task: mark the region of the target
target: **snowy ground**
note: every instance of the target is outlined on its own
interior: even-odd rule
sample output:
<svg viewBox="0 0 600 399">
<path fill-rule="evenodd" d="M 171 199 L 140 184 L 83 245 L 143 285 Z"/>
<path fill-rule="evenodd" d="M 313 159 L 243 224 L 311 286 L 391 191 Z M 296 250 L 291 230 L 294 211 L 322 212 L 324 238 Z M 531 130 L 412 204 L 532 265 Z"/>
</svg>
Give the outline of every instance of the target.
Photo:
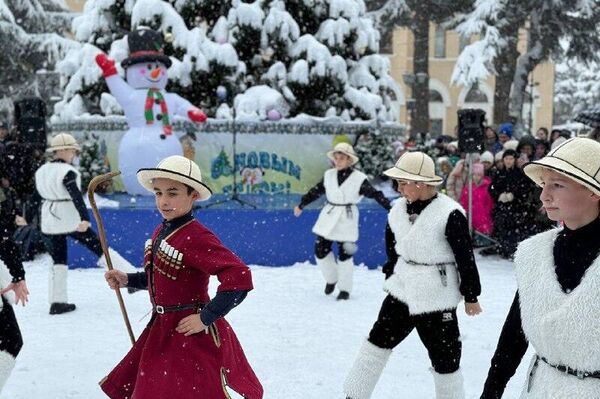
<svg viewBox="0 0 600 399">
<path fill-rule="evenodd" d="M 329 399 L 342 398 L 342 384 L 356 353 L 375 319 L 384 294 L 381 290 L 383 274 L 361 267 L 356 270 L 354 291 L 351 300 L 342 303 L 322 294 L 323 282 L 317 268 L 307 263 L 285 268 L 252 266 L 255 289 L 240 307 L 232 311 L 228 318 L 237 333 L 249 359 L 265 388 L 265 399 Z M 97 384 L 125 354 L 130 344 L 119 310 L 115 295 L 105 284 L 102 269 L 76 269 L 69 272 L 70 300 L 79 306 L 74 313 L 56 316 L 48 315 L 47 292 L 47 273 L 49 258 L 44 256 L 26 265 L 27 279 L 31 294 L 29 305 L 16 311 L 25 343 L 14 370 L 0 397 L 4 399 L 92 399 L 104 397 Z M 480 300 L 485 312 L 476 318 L 468 318 L 461 307 L 459 315 L 463 341 L 462 366 L 466 384 L 467 398 L 479 398 L 500 330 L 514 294 L 515 284 L 512 264 L 506 261 L 477 258 L 484 290 Z M 411 399 L 430 399 L 434 397 L 432 378 L 428 371 L 429 363 L 425 350 L 414 332 L 395 351 L 373 395 L 374 399 L 406 398 Z M 148 320 L 149 302 L 145 291 L 130 295 L 124 292 L 127 307 L 137 337 Z M 506 398 L 517 398 L 525 376 L 527 360 L 523 362 L 507 389 Z"/>
</svg>

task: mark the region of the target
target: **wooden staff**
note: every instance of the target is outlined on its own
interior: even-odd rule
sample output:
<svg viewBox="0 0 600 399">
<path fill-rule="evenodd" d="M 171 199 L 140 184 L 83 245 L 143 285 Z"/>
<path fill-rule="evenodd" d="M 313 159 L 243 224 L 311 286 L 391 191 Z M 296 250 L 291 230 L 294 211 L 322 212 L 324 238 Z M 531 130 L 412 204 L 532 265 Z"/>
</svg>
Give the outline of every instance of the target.
<svg viewBox="0 0 600 399">
<path fill-rule="evenodd" d="M 115 171 L 94 177 L 90 182 L 88 188 L 88 197 L 95 219 L 97 223 L 99 239 L 100 239 L 102 249 L 106 259 L 108 270 L 113 270 L 112 262 L 110 258 L 109 249 L 106 239 L 106 236 L 102 219 L 95 201 L 94 193 L 98 185 L 102 183 L 110 180 L 121 173 L 120 171 Z M 126 326 L 132 345 L 135 343 L 135 339 L 121 293 L 119 288 L 115 290 L 115 291 Z"/>
</svg>

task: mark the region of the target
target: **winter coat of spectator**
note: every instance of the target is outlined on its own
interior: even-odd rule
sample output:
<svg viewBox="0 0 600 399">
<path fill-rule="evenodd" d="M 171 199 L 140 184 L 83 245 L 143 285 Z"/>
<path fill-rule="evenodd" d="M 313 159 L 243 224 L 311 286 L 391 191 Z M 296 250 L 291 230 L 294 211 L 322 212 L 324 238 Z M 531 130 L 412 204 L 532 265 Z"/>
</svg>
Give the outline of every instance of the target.
<svg viewBox="0 0 600 399">
<path fill-rule="evenodd" d="M 529 200 L 534 188 L 532 182 L 516 164 L 518 153 L 513 150 L 505 150 L 503 156 L 504 168 L 496 173 L 489 187 L 489 191 L 495 202 L 493 214 L 494 228 L 494 235 L 499 243 L 498 253 L 502 256 L 508 258 L 512 256 L 519 242 L 531 235 L 533 230 L 535 213 Z"/>
<path fill-rule="evenodd" d="M 494 201 L 489 191 L 489 187 L 491 183 L 491 178 L 484 175 L 484 166 L 480 163 L 473 164 L 472 187 L 472 202 L 471 215 L 473 228 L 477 231 L 486 235 L 490 235 L 493 230 L 493 224 L 492 213 L 494 206 Z M 464 209 L 468 209 L 469 184 L 465 184 L 460 199 L 460 203 Z"/>
<path fill-rule="evenodd" d="M 493 155 L 502 150 L 502 145 L 499 141 L 498 135 L 497 134 L 492 127 L 488 126 L 485 130 L 485 139 L 484 146 L 485 150 L 491 152 Z"/>
<path fill-rule="evenodd" d="M 550 145 L 548 141 L 545 141 L 540 139 L 536 139 L 535 150 L 533 160 L 538 160 L 544 157 L 548 153 L 550 149 Z"/>
<path fill-rule="evenodd" d="M 455 201 L 459 201 L 460 196 L 463 188 L 467 180 L 468 174 L 468 169 L 466 166 L 465 160 L 462 159 L 457 162 L 452 171 L 448 176 L 446 183 L 446 195 L 455 200 Z M 478 161 L 479 157 L 478 154 L 474 154 L 474 161 Z"/>
<path fill-rule="evenodd" d="M 5 149 L 6 145 L 10 139 L 9 136 L 9 128 L 7 123 L 2 121 L 0 121 L 0 156 L 3 156 Z"/>
<path fill-rule="evenodd" d="M 503 123 L 498 130 L 498 138 L 500 143 L 503 144 L 512 139 L 513 135 L 513 124 L 509 123 Z"/>
</svg>

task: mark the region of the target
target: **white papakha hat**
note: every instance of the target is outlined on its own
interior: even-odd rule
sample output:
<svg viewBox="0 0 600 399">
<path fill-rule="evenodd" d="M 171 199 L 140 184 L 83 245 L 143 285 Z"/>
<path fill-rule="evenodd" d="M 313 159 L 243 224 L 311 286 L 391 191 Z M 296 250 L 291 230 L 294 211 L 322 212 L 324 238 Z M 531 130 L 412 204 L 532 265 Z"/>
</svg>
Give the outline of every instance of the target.
<svg viewBox="0 0 600 399">
<path fill-rule="evenodd" d="M 61 150 L 69 149 L 73 149 L 78 151 L 82 150 L 81 149 L 75 138 L 71 135 L 66 133 L 61 133 L 56 135 L 51 138 L 49 147 L 46 150 L 46 152 L 53 152 Z"/>
<path fill-rule="evenodd" d="M 402 155 L 395 164 L 395 166 L 383 172 L 385 175 L 398 180 L 404 180 L 418 182 L 422 182 L 428 185 L 437 186 L 443 182 L 443 178 L 439 176 L 435 175 L 435 167 L 434 162 L 431 157 L 421 152 L 407 152 Z"/>
<path fill-rule="evenodd" d="M 200 196 L 199 200 L 202 201 L 209 199 L 212 194 L 211 189 L 203 183 L 200 169 L 196 163 L 182 156 L 176 155 L 164 159 L 154 168 L 143 168 L 137 171 L 137 178 L 139 183 L 150 192 L 154 192 L 153 179 L 163 178 L 173 180 L 187 185 L 199 192 Z"/>
<path fill-rule="evenodd" d="M 342 142 L 335 145 L 334 149 L 327 152 L 327 157 L 333 161 L 334 159 L 334 154 L 337 152 L 342 153 L 350 157 L 352 161 L 352 165 L 356 164 L 359 160 L 359 159 L 353 148 L 349 143 Z"/>
<path fill-rule="evenodd" d="M 542 178 L 544 169 L 553 170 L 578 183 L 586 187 L 596 194 L 600 196 L 600 143 L 592 139 L 580 137 L 576 137 L 567 140 L 553 149 L 544 157 L 536 161 L 532 161 L 524 166 L 524 173 L 537 184 L 541 186 L 543 182 Z"/>
</svg>

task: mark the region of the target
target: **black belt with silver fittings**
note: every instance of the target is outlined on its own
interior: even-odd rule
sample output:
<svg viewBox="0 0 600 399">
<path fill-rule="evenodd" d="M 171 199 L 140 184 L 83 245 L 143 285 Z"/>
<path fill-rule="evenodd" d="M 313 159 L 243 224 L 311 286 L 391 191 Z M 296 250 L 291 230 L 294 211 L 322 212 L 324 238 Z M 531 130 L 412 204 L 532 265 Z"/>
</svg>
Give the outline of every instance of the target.
<svg viewBox="0 0 600 399">
<path fill-rule="evenodd" d="M 586 378 L 593 378 L 600 379 L 600 371 L 596 371 L 590 372 L 574 369 L 568 366 L 560 365 L 555 365 L 549 362 L 546 358 L 536 355 L 536 357 L 551 367 L 559 371 L 576 377 L 582 380 Z"/>
<path fill-rule="evenodd" d="M 352 203 L 344 204 L 338 204 L 327 201 L 327 204 L 332 206 L 333 207 L 345 207 L 346 209 L 346 214 L 348 218 L 352 218 L 352 206 L 357 205 Z M 328 212 L 326 213 L 330 213 L 333 209 L 333 208 Z"/>
<path fill-rule="evenodd" d="M 193 309 L 197 311 L 203 308 L 206 305 L 203 303 L 194 303 L 192 304 L 186 304 L 170 306 L 155 305 L 153 309 L 157 314 L 161 314 L 174 312 Z"/>
<path fill-rule="evenodd" d="M 454 262 L 426 263 L 421 263 L 410 260 L 407 260 L 403 258 L 402 259 L 404 262 L 410 265 L 417 266 L 432 266 L 437 267 L 440 277 L 442 285 L 446 287 L 448 283 L 448 279 L 447 275 L 446 266 L 456 266 L 456 263 Z"/>
</svg>

